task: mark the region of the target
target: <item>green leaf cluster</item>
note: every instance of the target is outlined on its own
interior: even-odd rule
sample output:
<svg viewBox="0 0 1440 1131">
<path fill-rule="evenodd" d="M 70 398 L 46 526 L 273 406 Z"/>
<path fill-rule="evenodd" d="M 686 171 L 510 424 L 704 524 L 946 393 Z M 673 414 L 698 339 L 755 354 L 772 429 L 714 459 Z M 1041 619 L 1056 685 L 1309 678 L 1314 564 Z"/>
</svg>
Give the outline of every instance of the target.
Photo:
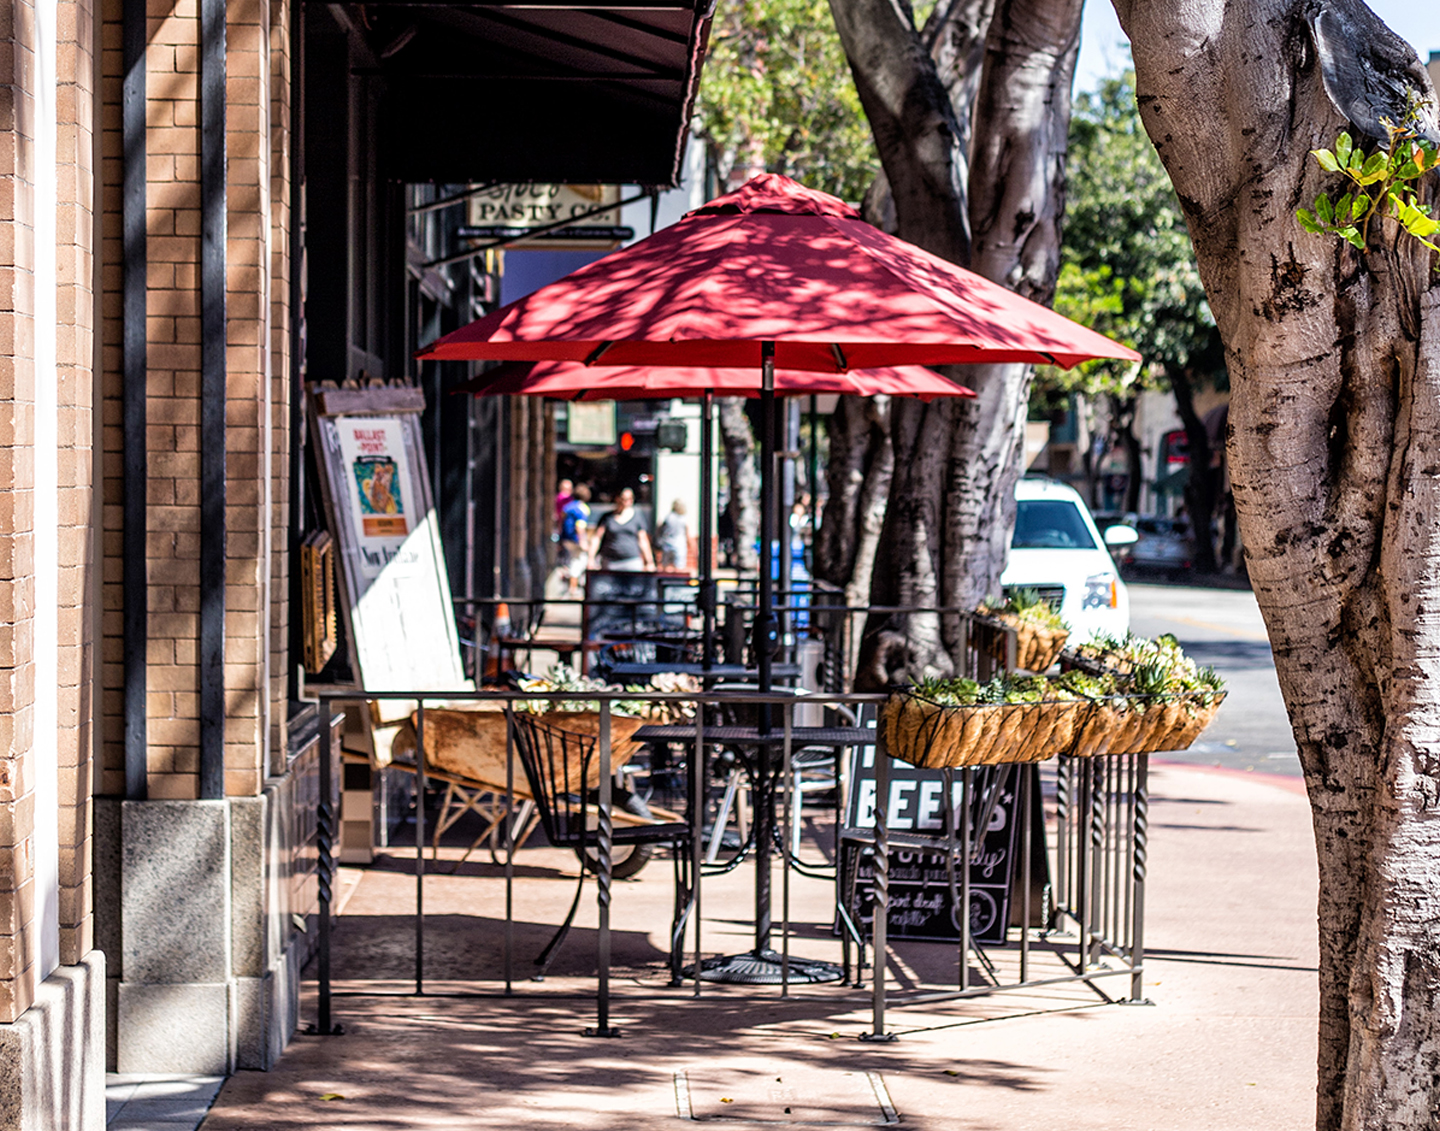
<svg viewBox="0 0 1440 1131">
<path fill-rule="evenodd" d="M 624 691 L 640 694 L 648 692 L 650 688 L 628 685 L 622 688 L 582 674 L 567 664 L 558 662 L 551 665 L 545 676 L 524 678 L 519 681 L 520 690 L 527 693 L 559 693 L 612 692 Z M 540 715 L 553 713 L 600 712 L 599 700 L 584 700 L 568 699 L 546 700 L 535 699 L 516 702 L 516 710 Z M 615 716 L 642 718 L 648 715 L 647 704 L 641 700 L 612 700 L 611 709 Z"/>
<path fill-rule="evenodd" d="M 1126 395 L 1139 388 L 1164 388 L 1167 372 L 1196 367 L 1198 357 L 1207 359 L 1206 369 L 1214 368 L 1215 330 L 1181 208 L 1169 178 L 1139 119 L 1133 70 L 1128 70 L 1075 97 L 1070 127 L 1065 216 L 1055 310 L 1136 349 L 1146 361 L 1140 365 L 1099 360 L 1065 372 L 1047 369 L 1037 373 L 1037 385 L 1045 389 Z"/>
<path fill-rule="evenodd" d="M 713 24 L 693 121 L 694 131 L 706 144 L 713 162 L 726 174 L 734 166 L 758 166 L 858 203 L 881 168 L 878 155 L 826 0 L 736 0 L 720 7 Z"/>
<path fill-rule="evenodd" d="M 1348 190 L 1335 201 L 1326 193 L 1318 194 L 1311 209 L 1297 208 L 1297 220 L 1308 233 L 1334 235 L 1362 251 L 1366 249 L 1375 218 L 1390 218 L 1427 248 L 1440 253 L 1440 247 L 1429 239 L 1440 231 L 1440 221 L 1432 217 L 1430 206 L 1419 201 L 1412 186 L 1440 163 L 1440 149 L 1418 136 L 1412 125 L 1387 123 L 1388 144 L 1367 155 L 1345 131 L 1338 136 L 1334 148 L 1311 151 L 1322 170 L 1345 176 Z"/>
</svg>

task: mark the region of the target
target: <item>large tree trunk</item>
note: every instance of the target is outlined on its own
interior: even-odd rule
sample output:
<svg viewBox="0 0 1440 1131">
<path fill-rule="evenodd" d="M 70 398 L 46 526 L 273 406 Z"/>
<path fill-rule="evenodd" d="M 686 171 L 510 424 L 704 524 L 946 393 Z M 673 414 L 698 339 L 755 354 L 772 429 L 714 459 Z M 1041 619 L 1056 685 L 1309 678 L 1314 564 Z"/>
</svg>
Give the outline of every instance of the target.
<svg viewBox="0 0 1440 1131">
<path fill-rule="evenodd" d="M 885 0 L 830 0 L 894 199 L 896 233 L 908 240 L 1041 301 L 1048 301 L 1059 265 L 1058 221 L 1063 208 L 1063 164 L 1068 128 L 1070 87 L 1078 44 L 1081 0 L 998 0 L 987 31 L 984 65 L 976 97 L 971 162 L 954 106 L 923 40 L 902 8 Z M 871 592 L 874 604 L 930 607 L 969 606 L 997 590 L 1013 518 L 1013 484 L 1018 475 L 1030 371 L 1013 365 L 965 369 L 963 378 L 981 394 L 974 402 L 896 403 L 891 412 L 896 467 Z M 954 619 L 925 612 L 868 625 L 857 686 L 870 687 L 954 670 Z"/>
<path fill-rule="evenodd" d="M 986 39 L 996 0 L 945 0 L 934 8 L 919 34 L 920 42 L 934 62 L 937 78 L 948 95 L 954 116 L 955 137 L 961 153 L 968 159 L 974 106 L 983 66 Z M 869 222 L 892 235 L 898 231 L 894 201 L 887 176 L 883 169 L 866 193 L 863 212 Z"/>
<path fill-rule="evenodd" d="M 754 435 L 745 411 L 745 397 L 718 397 L 716 402 L 729 486 L 730 512 L 734 532 L 736 563 L 741 570 L 752 571 L 758 569 L 759 509 L 760 482 L 753 457 L 755 449 Z"/>
<path fill-rule="evenodd" d="M 1115 437 L 1125 451 L 1127 475 L 1125 498 L 1121 508 L 1125 512 L 1138 513 L 1143 479 L 1142 446 L 1134 427 L 1137 408 L 1137 396 L 1122 397 L 1111 394 L 1112 428 Z"/>
<path fill-rule="evenodd" d="M 1365 69 L 1434 100 L 1420 63 L 1357 0 L 1190 0 L 1172 5 L 1116 0 L 1121 20 L 1133 42 L 1141 113 L 1184 206 L 1231 374 L 1229 468 L 1251 579 L 1267 623 L 1311 798 L 1319 856 L 1320 1006 L 1317 1124 L 1320 1129 L 1433 1129 L 1440 1106 L 1440 671 L 1440 295 L 1424 248 L 1377 222 L 1366 253 L 1300 229 L 1293 210 L 1336 186 L 1307 153 L 1330 145 L 1346 123 L 1327 95 L 1307 18 L 1319 9 L 1326 63 L 1341 51 L 1363 52 Z M 1384 111 L 1402 121 L 1404 103 Z"/>
<path fill-rule="evenodd" d="M 826 471 L 828 497 L 815 543 L 816 577 L 846 591 L 858 591 L 862 601 L 868 597 L 872 567 L 894 466 L 889 430 L 889 396 L 869 398 L 843 396 L 831 418 L 829 433 L 830 455 Z"/>
<path fill-rule="evenodd" d="M 1218 571 L 1212 527 L 1218 495 L 1218 468 L 1211 467 L 1213 453 L 1210 446 L 1208 429 L 1194 408 L 1194 387 L 1192 373 L 1184 370 L 1171 374 L 1171 384 L 1179 415 L 1187 436 L 1189 469 L 1184 495 L 1193 533 L 1195 549 L 1194 569 L 1203 574 L 1212 574 Z"/>
<path fill-rule="evenodd" d="M 1060 262 L 1060 224 L 1064 208 L 1065 156 L 1068 144 L 1071 87 L 1079 43 L 1082 0 L 1011 0 L 998 5 L 990 26 L 976 111 L 971 180 L 972 270 L 1046 306 L 1052 301 Z M 1022 470 L 1024 434 L 1032 372 L 1028 364 L 972 368 L 968 376 L 982 396 L 957 406 L 957 428 L 950 453 L 955 475 L 947 494 L 947 548 L 944 592 L 947 603 L 969 607 L 998 592 L 1014 521 L 1014 486 Z"/>
<path fill-rule="evenodd" d="M 970 248 L 966 195 L 969 162 L 962 140 L 965 135 L 929 51 L 914 26 L 910 7 L 887 0 L 831 0 L 831 8 L 890 189 L 898 234 L 955 263 L 968 264 Z"/>
</svg>

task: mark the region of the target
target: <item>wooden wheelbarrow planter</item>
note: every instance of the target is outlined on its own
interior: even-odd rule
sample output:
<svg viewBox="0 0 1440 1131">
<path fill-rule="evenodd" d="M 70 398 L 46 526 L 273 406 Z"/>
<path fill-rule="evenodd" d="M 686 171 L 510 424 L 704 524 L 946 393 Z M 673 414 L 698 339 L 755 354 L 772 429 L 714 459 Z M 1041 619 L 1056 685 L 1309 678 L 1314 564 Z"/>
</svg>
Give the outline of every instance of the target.
<svg viewBox="0 0 1440 1131">
<path fill-rule="evenodd" d="M 439 837 L 471 810 L 481 817 L 484 827 L 455 866 L 465 861 L 483 841 L 490 839 L 492 855 L 498 854 L 498 837 L 506 816 L 507 768 L 506 714 L 503 710 L 486 705 L 478 708 L 426 708 L 424 723 L 426 777 L 446 783 L 446 793 L 432 839 L 432 858 L 438 857 Z M 523 844 L 539 822 L 531 786 L 517 755 L 512 781 L 516 820 L 515 845 Z M 612 766 L 623 767 L 642 746 L 631 737 L 647 720 L 611 714 Z M 549 712 L 536 717 L 551 727 L 579 734 L 599 735 L 599 712 Z M 393 768 L 415 773 L 416 712 L 396 735 L 392 748 Z M 611 814 L 616 825 L 645 825 L 681 819 L 677 814 L 651 806 L 652 818 L 648 819 L 616 807 Z M 587 788 L 599 787 L 599 766 L 596 758 L 587 776 Z"/>
</svg>

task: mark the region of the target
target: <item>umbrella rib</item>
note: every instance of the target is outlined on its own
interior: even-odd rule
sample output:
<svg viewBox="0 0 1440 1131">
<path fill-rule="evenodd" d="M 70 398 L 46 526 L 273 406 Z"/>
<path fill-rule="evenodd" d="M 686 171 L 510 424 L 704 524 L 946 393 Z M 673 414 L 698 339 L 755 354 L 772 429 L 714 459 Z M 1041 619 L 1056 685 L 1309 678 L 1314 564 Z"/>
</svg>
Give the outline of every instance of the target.
<svg viewBox="0 0 1440 1131">
<path fill-rule="evenodd" d="M 838 342 L 831 342 L 830 347 L 832 354 L 835 359 L 839 372 L 846 373 L 849 371 L 849 366 L 843 349 Z"/>
<path fill-rule="evenodd" d="M 612 347 L 615 343 L 612 341 L 604 341 L 584 359 L 584 365 L 588 367 L 596 364 Z"/>
</svg>

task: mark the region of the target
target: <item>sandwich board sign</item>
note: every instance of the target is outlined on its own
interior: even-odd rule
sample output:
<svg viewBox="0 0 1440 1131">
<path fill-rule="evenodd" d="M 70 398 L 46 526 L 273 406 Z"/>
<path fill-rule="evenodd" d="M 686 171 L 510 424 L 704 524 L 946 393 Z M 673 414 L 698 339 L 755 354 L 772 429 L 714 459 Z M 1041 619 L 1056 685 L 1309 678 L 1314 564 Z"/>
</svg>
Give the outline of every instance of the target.
<svg viewBox="0 0 1440 1131">
<path fill-rule="evenodd" d="M 945 803 L 943 772 L 891 760 L 886 826 L 892 834 L 919 834 L 935 838 L 936 847 L 892 843 L 890 849 L 888 934 L 894 938 L 959 942 L 959 933 L 943 844 Z M 999 789 L 975 857 L 970 862 L 970 932 L 975 943 L 1003 945 L 1013 918 L 1011 902 L 1017 891 L 1021 820 L 1016 808 L 1020 773 L 1034 773 L 1034 766 L 1003 767 L 985 766 L 974 769 L 970 803 L 973 830 L 982 815 L 982 800 L 990 789 Z M 870 833 L 876 822 L 875 746 L 857 747 L 852 755 L 845 828 Z M 871 921 L 873 900 L 873 850 L 853 839 L 846 841 L 842 832 L 842 891 L 855 893 L 849 912 L 856 923 Z M 1046 884 L 1044 839 L 1032 862 L 1032 886 Z M 962 771 L 954 771 L 952 787 L 957 833 L 961 826 Z M 1042 830 L 1038 776 L 1031 779 L 1032 828 Z M 955 863 L 955 893 L 961 890 L 960 862 Z M 1032 900 L 1032 912 L 1043 908 L 1044 896 Z"/>
</svg>

